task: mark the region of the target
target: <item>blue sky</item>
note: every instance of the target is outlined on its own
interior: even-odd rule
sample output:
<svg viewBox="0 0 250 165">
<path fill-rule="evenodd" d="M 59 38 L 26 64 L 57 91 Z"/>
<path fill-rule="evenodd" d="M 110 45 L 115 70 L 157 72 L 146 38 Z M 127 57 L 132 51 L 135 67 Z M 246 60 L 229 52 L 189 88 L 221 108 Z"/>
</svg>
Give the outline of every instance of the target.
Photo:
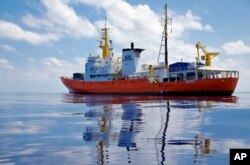
<svg viewBox="0 0 250 165">
<path fill-rule="evenodd" d="M 155 63 L 157 59 L 161 36 L 161 21 L 165 1 L 133 0 L 105 0 L 101 1 L 95 0 L 42 0 L 38 1 L 28 0 L 0 0 L 0 92 L 67 92 L 66 88 L 60 83 L 59 77 L 63 75 L 69 76 L 74 72 L 83 72 L 85 61 L 89 53 L 97 54 L 101 51 L 98 48 L 99 30 L 104 24 L 105 14 L 108 20 L 108 24 L 112 30 L 110 36 L 113 38 L 115 54 L 121 56 L 121 49 L 129 46 L 130 42 L 134 42 L 136 47 L 141 47 L 146 49 L 143 54 L 141 59 L 142 63 Z M 249 19 L 250 13 L 250 2 L 246 0 L 235 1 L 233 0 L 168 0 L 169 14 L 173 19 L 172 30 L 169 37 L 169 50 L 170 62 L 175 62 L 181 59 L 192 62 L 196 55 L 195 43 L 199 41 L 206 45 L 209 50 L 220 51 L 220 56 L 213 61 L 213 66 L 236 69 L 240 71 L 240 80 L 236 91 L 248 91 L 249 74 L 250 67 L 248 63 L 250 51 L 250 23 Z"/>
</svg>

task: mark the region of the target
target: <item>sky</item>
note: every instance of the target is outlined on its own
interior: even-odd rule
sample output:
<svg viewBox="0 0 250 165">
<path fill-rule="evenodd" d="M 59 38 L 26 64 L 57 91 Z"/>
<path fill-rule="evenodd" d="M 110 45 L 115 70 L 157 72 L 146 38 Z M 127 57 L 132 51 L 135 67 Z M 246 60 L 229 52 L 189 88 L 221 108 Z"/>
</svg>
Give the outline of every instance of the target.
<svg viewBox="0 0 250 165">
<path fill-rule="evenodd" d="M 162 28 L 161 24 L 164 11 L 164 5 L 166 1 L 162 0 L 155 1 L 147 0 L 31 0 L 0 0 L 0 92 L 67 92 L 66 86 L 65 88 L 58 77 L 63 76 L 70 76 L 75 72 L 84 72 L 85 63 L 89 53 L 98 55 L 101 51 L 98 47 L 100 35 L 100 30 L 104 25 L 106 16 L 108 25 L 111 29 L 110 36 L 113 42 L 115 56 L 120 56 L 122 52 L 121 50 L 130 46 L 130 42 L 134 42 L 135 46 L 146 49 L 142 54 L 140 63 L 155 64 L 157 61 L 161 38 Z M 169 62 L 172 63 L 180 61 L 194 62 L 196 55 L 197 55 L 195 45 L 199 41 L 206 45 L 208 50 L 220 52 L 220 55 L 213 60 L 212 66 L 227 68 L 240 71 L 240 78 L 236 91 L 241 92 L 249 91 L 250 73 L 250 67 L 249 63 L 250 57 L 250 1 L 246 0 L 237 1 L 233 0 L 168 0 L 168 11 L 169 15 L 172 19 L 172 24 L 169 28 Z"/>
</svg>

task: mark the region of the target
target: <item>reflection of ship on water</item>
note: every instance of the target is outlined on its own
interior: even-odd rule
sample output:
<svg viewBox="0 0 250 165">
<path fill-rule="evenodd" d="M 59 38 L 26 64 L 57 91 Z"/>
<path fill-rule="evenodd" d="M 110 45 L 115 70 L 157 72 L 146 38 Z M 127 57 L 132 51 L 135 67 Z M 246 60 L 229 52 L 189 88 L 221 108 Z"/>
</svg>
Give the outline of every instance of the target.
<svg viewBox="0 0 250 165">
<path fill-rule="evenodd" d="M 142 113 L 141 109 L 138 108 L 136 104 L 126 104 L 122 105 L 123 112 L 122 117 L 123 122 L 120 134 L 118 145 L 120 147 L 126 147 L 128 151 L 132 148 L 136 149 L 135 135 L 141 130 L 139 129 L 138 129 L 142 123 L 141 119 Z"/>
<path fill-rule="evenodd" d="M 204 138 L 199 134 L 195 134 L 194 138 L 190 138 L 186 139 L 169 137 L 167 136 L 168 132 L 167 132 L 169 125 L 171 108 L 170 107 L 187 109 L 188 108 L 198 108 L 198 113 L 200 113 L 205 110 L 211 109 L 213 107 L 212 102 L 203 103 L 186 101 L 177 101 L 174 103 L 178 102 L 178 106 L 172 105 L 171 106 L 169 101 L 167 101 L 167 106 L 166 104 L 167 109 L 165 117 L 165 121 L 162 120 L 160 129 L 157 135 L 155 140 L 161 141 L 160 142 L 160 149 L 158 149 L 156 141 L 155 142 L 156 151 L 157 159 L 158 164 L 162 164 L 162 165 L 166 163 L 166 152 L 167 154 L 166 148 L 170 145 L 182 146 L 185 145 L 192 145 L 194 149 L 194 163 L 199 162 L 199 158 L 212 153 L 216 151 L 212 148 L 211 142 L 212 144 L 212 140 L 208 138 Z M 160 139 L 160 131 L 162 135 Z"/>
<path fill-rule="evenodd" d="M 204 123 L 203 114 L 207 111 L 215 109 L 222 104 L 233 104 L 237 103 L 237 97 L 217 98 L 212 98 L 208 100 L 201 98 L 185 98 L 179 99 L 177 98 L 165 99 L 165 97 L 151 97 L 151 101 L 148 97 L 144 102 L 142 98 L 136 97 L 134 101 L 131 100 L 122 102 L 115 102 L 118 104 L 103 104 L 102 102 L 94 106 L 90 106 L 90 110 L 85 113 L 86 120 L 92 120 L 92 124 L 87 126 L 82 139 L 95 145 L 97 157 L 98 157 L 98 164 L 107 164 L 115 160 L 120 159 L 129 163 L 133 163 L 138 162 L 137 153 L 144 153 L 145 147 L 156 152 L 157 156 L 151 159 L 157 159 L 158 164 L 164 164 L 173 159 L 178 159 L 175 154 L 180 149 L 193 154 L 193 162 L 201 162 L 204 158 L 208 157 L 217 150 L 213 146 L 214 140 L 211 140 L 208 134 L 204 134 L 199 128 Z M 88 104 L 87 100 L 91 100 L 94 96 L 80 96 L 80 98 L 84 97 L 85 103 Z M 145 143 L 145 139 L 149 141 L 155 139 L 155 147 L 153 143 Z M 114 100 L 111 95 L 106 97 L 105 100 Z M 148 115 L 152 115 L 152 120 L 147 120 Z M 152 132 L 148 138 L 144 138 L 145 135 L 149 135 L 148 132 Z M 156 123 L 153 128 L 149 121 Z M 117 153 L 119 156 L 122 152 L 124 156 L 117 158 Z M 152 113 L 147 112 L 143 112 L 150 109 Z M 101 99 L 98 95 L 95 100 Z M 117 96 L 116 100 L 122 99 Z"/>
<path fill-rule="evenodd" d="M 138 105 L 131 103 L 133 104 L 123 104 L 122 107 L 123 110 L 122 117 L 123 122 L 122 127 L 120 133 L 118 144 L 119 147 L 125 147 L 127 151 L 127 163 L 132 163 L 130 153 L 131 150 L 138 150 L 135 138 L 136 138 L 136 134 L 140 132 L 142 123 L 142 118 L 141 120 L 142 115 L 142 111 L 139 107 L 138 109 Z"/>
<path fill-rule="evenodd" d="M 198 111 L 207 111 L 217 107 L 218 105 L 223 103 L 227 106 L 234 106 L 236 102 L 237 103 L 239 98 L 235 96 L 231 96 L 227 97 L 228 96 L 224 97 L 191 97 L 173 98 L 173 97 L 170 99 L 171 103 L 171 108 L 178 108 L 185 109 L 198 108 Z"/>
<path fill-rule="evenodd" d="M 87 141 L 95 141 L 96 139 L 104 141 L 105 145 L 107 145 L 109 140 L 109 134 L 111 130 L 111 126 L 112 108 L 109 106 L 107 105 L 103 107 L 103 111 L 102 112 L 100 111 L 93 110 L 86 113 L 85 112 L 85 117 L 92 118 L 101 118 L 101 120 L 99 122 L 100 127 L 99 130 L 94 130 L 94 128 L 89 127 L 88 126 L 84 135 L 84 139 Z"/>
<path fill-rule="evenodd" d="M 112 114 L 113 110 L 111 105 L 105 105 L 102 110 L 98 109 L 94 109 L 85 113 L 85 117 L 90 118 L 98 118 L 99 124 L 98 122 L 99 127 L 87 127 L 85 132 L 83 134 L 83 140 L 87 141 L 91 141 L 98 142 L 97 146 L 98 156 L 98 164 L 104 164 L 106 159 L 106 161 L 108 161 L 109 155 L 107 148 L 109 144 L 110 140 L 114 140 L 118 137 L 117 136 L 114 132 L 112 135 L 111 131 L 112 123 L 111 124 L 112 118 Z"/>
<path fill-rule="evenodd" d="M 93 109 L 85 113 L 85 117 L 90 118 L 99 118 L 98 122 L 98 127 L 87 127 L 85 132 L 83 134 L 83 140 L 91 142 L 97 142 L 98 160 L 98 164 L 105 164 L 105 162 L 109 162 L 109 146 L 111 142 L 119 147 L 125 147 L 127 151 L 127 162 L 131 164 L 130 151 L 133 150 L 137 150 L 135 138 L 136 134 L 140 131 L 141 123 L 142 125 L 141 119 L 142 113 L 141 109 L 138 108 L 136 104 L 128 104 L 122 104 L 122 112 L 121 117 L 123 122 L 121 128 L 120 133 L 112 131 L 112 124 L 114 113 L 114 111 L 111 105 L 104 105 L 102 109 Z M 115 116 L 118 117 L 118 115 Z"/>
<path fill-rule="evenodd" d="M 133 102 L 137 102 L 154 101 L 158 102 L 163 100 L 167 101 L 167 100 L 172 102 L 173 101 L 179 103 L 183 106 L 186 102 L 194 103 L 193 102 L 200 102 L 206 103 L 210 102 L 217 103 L 215 102 L 224 103 L 235 103 L 239 100 L 237 96 L 222 96 L 224 97 L 218 96 L 213 97 L 205 96 L 199 96 L 201 97 L 191 96 L 187 97 L 187 96 L 136 96 L 116 95 L 95 95 L 75 94 L 64 94 L 62 100 L 63 102 L 72 103 L 76 103 L 95 104 L 93 105 L 100 104 L 125 104 Z M 180 108 L 185 108 L 184 106 Z M 191 107 L 186 107 L 186 108 L 190 108 Z M 186 106 L 188 106 L 187 103 Z M 206 107 L 206 105 L 203 106 Z M 170 105 L 173 106 L 175 105 Z"/>
</svg>

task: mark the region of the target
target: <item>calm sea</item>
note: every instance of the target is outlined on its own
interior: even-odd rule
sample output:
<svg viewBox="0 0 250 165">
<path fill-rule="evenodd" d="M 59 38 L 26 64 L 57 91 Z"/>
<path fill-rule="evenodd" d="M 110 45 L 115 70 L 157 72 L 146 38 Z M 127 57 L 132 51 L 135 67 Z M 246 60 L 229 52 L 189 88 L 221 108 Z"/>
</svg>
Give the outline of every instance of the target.
<svg viewBox="0 0 250 165">
<path fill-rule="evenodd" d="M 250 93 L 236 93 L 231 97 L 190 97 L 130 96 L 106 96 L 59 94 L 15 93 L 10 94 L 0 93 L 0 164 L 82 164 L 86 165 L 101 164 L 111 164 L 115 165 L 122 164 L 148 164 L 152 165 L 165 164 L 221 164 L 229 164 L 229 148 L 250 148 Z"/>
</svg>

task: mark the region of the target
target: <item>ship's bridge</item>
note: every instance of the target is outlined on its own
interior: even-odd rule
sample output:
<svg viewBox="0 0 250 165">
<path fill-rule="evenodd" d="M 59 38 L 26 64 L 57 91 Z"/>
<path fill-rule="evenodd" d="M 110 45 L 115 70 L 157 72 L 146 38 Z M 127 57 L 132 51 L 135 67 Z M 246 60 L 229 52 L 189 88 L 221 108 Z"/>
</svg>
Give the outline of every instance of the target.
<svg viewBox="0 0 250 165">
<path fill-rule="evenodd" d="M 185 71 L 192 70 L 196 70 L 197 67 L 201 67 L 205 65 L 204 64 L 200 62 L 199 63 L 195 63 L 181 62 L 176 62 L 178 63 L 174 63 L 169 66 L 169 72 L 176 72 Z"/>
<path fill-rule="evenodd" d="M 85 81 L 109 81 L 113 80 L 113 78 L 116 72 L 119 70 L 120 66 L 120 65 L 115 63 L 115 61 L 112 56 L 104 59 L 99 56 L 89 56 L 87 62 L 85 66 Z"/>
</svg>

